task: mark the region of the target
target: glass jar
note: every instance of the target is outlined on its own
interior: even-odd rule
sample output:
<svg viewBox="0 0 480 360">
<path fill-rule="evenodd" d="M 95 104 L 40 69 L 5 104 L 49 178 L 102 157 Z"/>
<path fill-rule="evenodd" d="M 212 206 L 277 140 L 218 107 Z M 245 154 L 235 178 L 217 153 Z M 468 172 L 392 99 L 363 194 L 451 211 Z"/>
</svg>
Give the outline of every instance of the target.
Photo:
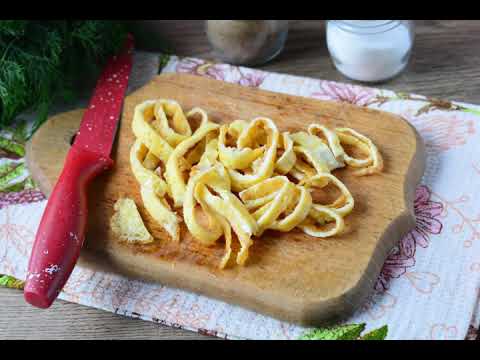
<svg viewBox="0 0 480 360">
<path fill-rule="evenodd" d="M 216 57 L 221 61 L 237 65 L 261 65 L 271 60 L 281 52 L 284 46 L 288 32 L 288 20 L 206 20 L 205 28 L 208 40 L 213 50 Z"/>
<path fill-rule="evenodd" d="M 388 80 L 401 72 L 406 66 L 409 60 L 414 40 L 414 23 L 410 20 L 328 20 L 326 27 L 327 46 L 334 65 L 341 73 L 351 79 L 366 82 L 376 82 Z"/>
</svg>

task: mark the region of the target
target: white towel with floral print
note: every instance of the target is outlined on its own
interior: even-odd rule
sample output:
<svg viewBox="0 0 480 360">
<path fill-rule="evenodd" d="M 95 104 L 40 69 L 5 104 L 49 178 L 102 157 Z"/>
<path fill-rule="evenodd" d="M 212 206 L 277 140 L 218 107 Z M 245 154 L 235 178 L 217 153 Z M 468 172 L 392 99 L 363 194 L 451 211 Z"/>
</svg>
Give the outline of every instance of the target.
<svg viewBox="0 0 480 360">
<path fill-rule="evenodd" d="M 480 284 L 480 149 L 480 107 L 468 104 L 454 103 L 412 95 L 346 84 L 266 72 L 223 64 L 208 63 L 200 59 L 171 57 L 162 71 L 189 73 L 247 86 L 308 97 L 352 103 L 361 106 L 379 109 L 401 115 L 415 126 L 425 141 L 427 152 L 427 169 L 421 185 L 417 188 L 415 203 L 416 227 L 391 251 L 370 297 L 346 323 L 367 323 L 367 331 L 388 324 L 389 330 L 387 339 L 464 339 L 473 334 L 480 324 L 480 310 L 478 305 Z M 206 297 L 156 284 L 133 281 L 115 274 L 96 272 L 77 266 L 60 297 L 65 300 L 155 322 L 229 338 L 268 339 L 296 339 L 307 329 L 280 321 Z M 29 253 L 40 218 L 46 202 L 38 191 L 29 189 L 21 192 L 0 195 L 0 272 L 24 279 Z"/>
</svg>

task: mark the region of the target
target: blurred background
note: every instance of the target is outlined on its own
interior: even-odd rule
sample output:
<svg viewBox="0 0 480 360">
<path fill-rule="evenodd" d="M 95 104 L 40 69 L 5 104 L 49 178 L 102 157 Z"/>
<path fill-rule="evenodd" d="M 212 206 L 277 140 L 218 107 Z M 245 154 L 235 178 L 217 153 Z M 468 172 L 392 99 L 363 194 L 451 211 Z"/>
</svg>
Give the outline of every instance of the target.
<svg viewBox="0 0 480 360">
<path fill-rule="evenodd" d="M 415 38 L 410 61 L 404 71 L 398 76 L 380 85 L 398 91 L 420 93 L 424 95 L 475 103 L 480 102 L 480 94 L 477 90 L 480 77 L 480 48 L 476 45 L 480 39 L 480 23 L 475 20 L 415 20 Z M 265 70 L 337 81 L 351 81 L 336 70 L 332 63 L 326 43 L 326 20 L 289 20 L 288 36 L 283 51 L 274 59 L 258 67 Z M 149 20 L 147 21 L 133 21 L 130 25 L 136 36 L 139 48 L 151 51 L 166 51 L 181 56 L 192 56 L 207 59 L 216 59 L 205 33 L 205 20 Z"/>
</svg>

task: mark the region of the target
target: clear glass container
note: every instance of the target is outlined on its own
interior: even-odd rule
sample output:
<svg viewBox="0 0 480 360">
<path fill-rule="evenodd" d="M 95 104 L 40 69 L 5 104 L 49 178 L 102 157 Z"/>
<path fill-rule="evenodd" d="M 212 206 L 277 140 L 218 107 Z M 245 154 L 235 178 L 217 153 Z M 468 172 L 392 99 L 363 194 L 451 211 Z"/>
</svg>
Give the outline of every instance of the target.
<svg viewBox="0 0 480 360">
<path fill-rule="evenodd" d="M 221 61 L 237 65 L 247 65 L 251 66 L 263 64 L 271 60 L 281 52 L 284 46 L 288 33 L 288 20 L 206 20 L 205 25 L 205 29 L 209 43 L 212 47 L 215 56 Z"/>
<path fill-rule="evenodd" d="M 328 20 L 326 27 L 327 46 L 333 62 L 339 72 L 351 79 L 366 82 L 378 82 L 390 79 L 404 70 L 409 61 L 414 41 L 414 22 L 410 20 Z"/>
</svg>

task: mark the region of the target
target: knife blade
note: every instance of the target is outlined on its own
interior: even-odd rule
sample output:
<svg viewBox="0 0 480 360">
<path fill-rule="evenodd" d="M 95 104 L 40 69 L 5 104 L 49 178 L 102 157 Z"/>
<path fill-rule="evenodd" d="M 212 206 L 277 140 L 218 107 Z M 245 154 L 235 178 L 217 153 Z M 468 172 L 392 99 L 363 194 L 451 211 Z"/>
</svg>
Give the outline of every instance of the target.
<svg viewBox="0 0 480 360">
<path fill-rule="evenodd" d="M 87 191 L 89 183 L 97 176 L 114 165 L 110 155 L 118 124 L 132 66 L 132 56 L 134 44 L 133 37 L 129 35 L 121 52 L 110 58 L 98 80 L 88 106 L 84 113 L 73 144 L 68 153 L 61 174 L 50 195 L 36 234 L 30 257 L 24 291 L 24 299 L 32 305 L 41 308 L 48 308 L 55 300 L 70 276 L 77 261 L 84 241 L 88 210 L 87 205 Z"/>
</svg>

